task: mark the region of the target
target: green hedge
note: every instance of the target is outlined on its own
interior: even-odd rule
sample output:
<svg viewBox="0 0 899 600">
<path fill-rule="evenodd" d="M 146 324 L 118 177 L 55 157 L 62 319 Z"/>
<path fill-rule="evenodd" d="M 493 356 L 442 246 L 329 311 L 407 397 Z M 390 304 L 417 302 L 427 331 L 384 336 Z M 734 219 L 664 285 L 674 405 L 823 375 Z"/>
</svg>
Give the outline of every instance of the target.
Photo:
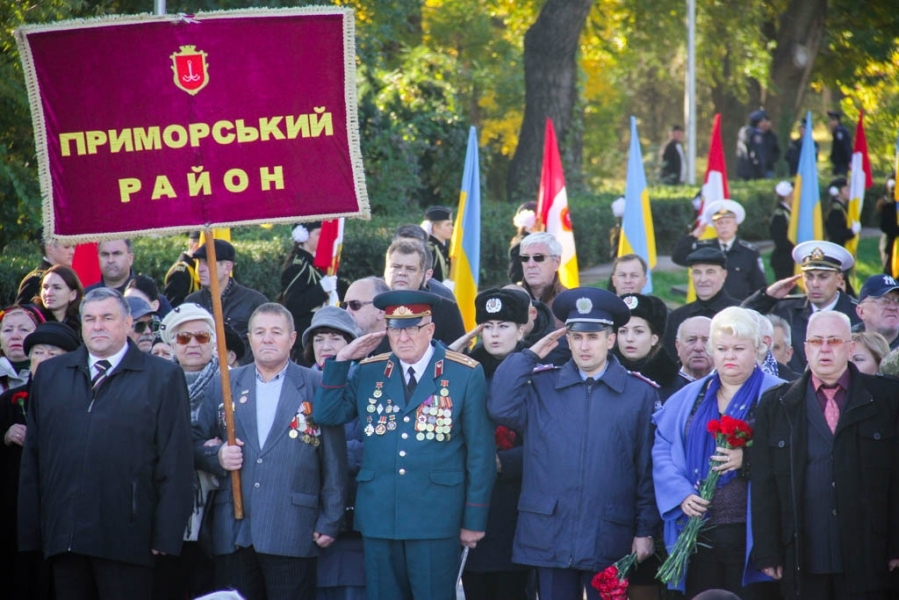
<svg viewBox="0 0 899 600">
<path fill-rule="evenodd" d="M 289 227 L 281 225 L 266 229 L 259 227 L 246 227 L 234 231 L 234 242 L 238 256 L 236 275 L 241 282 L 260 291 L 270 298 L 277 296 L 281 265 L 290 248 Z M 374 217 L 372 221 L 347 221 L 340 272 L 341 280 L 350 281 L 372 274 L 383 274 L 384 255 L 396 226 L 408 222 L 418 222 L 421 216 L 394 215 Z M 569 200 L 580 267 L 585 268 L 609 261 L 609 231 L 615 225 L 610 205 L 622 192 L 607 189 L 587 194 L 573 194 Z M 481 257 L 481 287 L 506 283 L 507 261 L 509 242 L 516 232 L 512 222 L 515 206 L 505 203 L 485 201 L 482 206 Z M 650 193 L 658 254 L 670 254 L 677 239 L 689 229 L 693 214 L 691 201 L 696 189 L 683 186 L 651 188 Z M 731 185 L 731 196 L 743 204 L 748 216 L 740 228 L 741 236 L 750 241 L 768 239 L 767 217 L 774 202 L 773 181 L 738 182 Z M 149 275 L 160 282 L 185 245 L 186 236 L 134 239 L 136 271 Z M 6 304 L 13 301 L 20 279 L 40 262 L 36 250 L 23 243 L 15 243 L 5 248 L 0 270 L 0 296 Z M 865 224 L 877 226 L 873 212 L 876 201 L 884 192 L 883 185 L 872 187 L 866 196 L 862 220 Z M 826 182 L 821 183 L 825 213 L 828 206 Z"/>
</svg>

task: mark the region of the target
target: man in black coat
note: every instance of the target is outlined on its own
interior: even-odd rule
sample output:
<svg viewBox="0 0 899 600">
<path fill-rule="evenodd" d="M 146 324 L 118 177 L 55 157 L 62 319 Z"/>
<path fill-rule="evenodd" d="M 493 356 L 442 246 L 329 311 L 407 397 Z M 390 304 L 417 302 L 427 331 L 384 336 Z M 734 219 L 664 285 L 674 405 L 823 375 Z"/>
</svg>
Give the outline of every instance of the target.
<svg viewBox="0 0 899 600">
<path fill-rule="evenodd" d="M 832 143 L 830 159 L 832 166 L 833 175 L 837 176 L 839 175 L 846 176 L 848 173 L 852 155 L 852 139 L 848 130 L 842 125 L 841 121 L 842 113 L 839 111 L 828 111 L 828 125 L 832 134 Z"/>
<path fill-rule="evenodd" d="M 19 499 L 19 546 L 22 551 L 41 550 L 51 562 L 57 599 L 150 599 L 152 590 L 154 554 L 180 554 L 183 535 L 192 507 L 194 478 L 188 393 L 182 370 L 175 364 L 142 352 L 127 337 L 132 324 L 127 303 L 118 291 L 110 288 L 99 288 L 87 294 L 81 306 L 82 332 L 85 347 L 43 363 L 33 382 L 21 468 Z"/>
<path fill-rule="evenodd" d="M 785 599 L 887 599 L 890 571 L 899 567 L 899 402 L 899 379 L 862 375 L 848 360 L 854 348 L 848 317 L 832 310 L 812 315 L 805 344 L 810 369 L 795 383 L 780 385 L 764 393 L 756 413 L 755 436 L 752 451 L 752 561 L 767 575 L 782 580 Z"/>
<path fill-rule="evenodd" d="M 697 297 L 696 301 L 684 305 L 671 312 L 665 332 L 664 345 L 671 356 L 677 356 L 676 339 L 678 329 L 682 322 L 690 318 L 699 316 L 711 318 L 724 308 L 739 305 L 740 301 L 728 294 L 725 281 L 729 278 L 728 262 L 724 254 L 714 247 L 704 246 L 688 254 L 686 261 L 690 267 L 690 274 Z"/>
<path fill-rule="evenodd" d="M 683 144 L 684 132 L 683 128 L 679 125 L 673 125 L 669 131 L 669 140 L 663 148 L 661 156 L 659 176 L 661 184 L 678 185 L 685 183 L 686 178 L 686 161 Z"/>
<path fill-rule="evenodd" d="M 705 247 L 720 249 L 726 256 L 728 274 L 724 287 L 729 295 L 741 301 L 760 288 L 767 284 L 764 269 L 758 248 L 738 237 L 738 228 L 745 218 L 745 209 L 736 201 L 726 199 L 709 203 L 705 208 L 701 225 L 678 241 L 672 254 L 672 261 L 683 266 L 689 266 L 688 256 L 692 251 Z M 716 238 L 702 239 L 705 229 L 710 225 L 715 229 Z"/>
<path fill-rule="evenodd" d="M 806 363 L 805 346 L 806 330 L 811 314 L 818 311 L 835 310 L 848 316 L 853 325 L 862 322 L 856 311 L 857 301 L 840 289 L 844 272 L 853 267 L 854 261 L 852 255 L 841 246 L 826 241 L 807 241 L 794 247 L 793 258 L 800 266 L 802 274 L 780 280 L 757 292 L 743 302 L 742 306 L 766 314 L 775 314 L 790 323 L 792 345 L 794 350 L 789 366 L 795 372 L 804 371 Z M 807 292 L 802 296 L 787 296 L 801 277 Z"/>
</svg>

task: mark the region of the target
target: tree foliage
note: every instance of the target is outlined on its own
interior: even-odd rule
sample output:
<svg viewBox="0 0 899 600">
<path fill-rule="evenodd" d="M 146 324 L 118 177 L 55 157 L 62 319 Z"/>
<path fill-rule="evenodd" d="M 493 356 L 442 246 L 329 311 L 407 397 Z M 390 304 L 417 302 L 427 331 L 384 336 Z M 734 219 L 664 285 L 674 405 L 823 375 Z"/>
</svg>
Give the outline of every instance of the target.
<svg viewBox="0 0 899 600">
<path fill-rule="evenodd" d="M 507 175 L 515 153 L 528 144 L 532 158 L 541 154 L 543 113 L 530 118 L 539 124 L 539 136 L 521 134 L 529 99 L 525 75 L 527 34 L 547 7 L 570 11 L 586 4 L 590 9 L 583 27 L 566 34 L 578 36 L 573 55 L 572 100 L 559 109 L 568 112 L 562 152 L 570 187 L 594 190 L 610 186 L 620 192 L 627 159 L 628 116 L 638 116 L 648 178 L 653 182 L 657 152 L 669 125 L 682 122 L 686 61 L 685 3 L 681 0 L 590 0 L 569 3 L 556 0 L 331 0 L 356 11 L 359 117 L 369 193 L 375 213 L 418 217 L 419 208 L 436 203 L 452 205 L 457 201 L 468 125 L 478 126 L 486 199 L 507 199 Z M 697 1 L 698 99 L 698 152 L 705 155 L 713 113 L 724 113 L 724 148 L 732 153 L 736 132 L 750 110 L 764 104 L 779 120 L 782 148 L 797 114 L 811 108 L 820 120 L 825 108 L 841 107 L 851 122 L 864 107 L 872 162 L 881 175 L 889 168 L 899 122 L 899 16 L 892 0 L 750 0 L 737 4 L 724 0 Z M 104 14 L 149 12 L 150 0 L 0 0 L 0 246 L 37 235 L 41 202 L 25 85 L 12 33 L 21 24 Z M 168 0 L 169 13 L 257 6 L 293 6 L 292 2 L 231 0 Z M 794 65 L 797 44 L 810 46 L 817 39 L 807 74 Z M 539 172 L 530 169 L 517 184 L 533 191 Z M 798 18 L 809 13 L 820 19 L 820 36 L 811 36 L 816 20 Z M 553 52 L 551 39 L 541 52 Z"/>
</svg>

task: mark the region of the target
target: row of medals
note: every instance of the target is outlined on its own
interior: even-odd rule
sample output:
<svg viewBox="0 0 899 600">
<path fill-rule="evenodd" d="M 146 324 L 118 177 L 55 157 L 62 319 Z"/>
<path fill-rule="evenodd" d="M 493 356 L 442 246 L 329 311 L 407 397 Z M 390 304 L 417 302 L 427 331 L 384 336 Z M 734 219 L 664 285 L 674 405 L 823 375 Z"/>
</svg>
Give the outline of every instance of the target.
<svg viewBox="0 0 899 600">
<path fill-rule="evenodd" d="M 424 405 L 418 408 L 418 412 L 417 421 L 415 427 L 417 433 L 415 438 L 419 441 L 428 440 L 449 441 L 451 437 L 450 433 L 452 426 L 452 412 L 451 408 L 446 408 L 433 405 Z M 440 402 L 450 399 L 443 397 Z"/>
<path fill-rule="evenodd" d="M 369 403 L 366 409 L 369 414 L 367 418 L 368 423 L 364 429 L 364 433 L 368 436 L 375 434 L 380 435 L 384 435 L 388 430 L 392 431 L 397 428 L 396 415 L 400 410 L 399 406 L 393 404 L 391 399 L 388 399 L 386 407 L 382 404 L 378 404 L 378 398 L 382 397 L 382 392 L 378 388 L 368 400 Z M 375 412 L 379 415 L 379 421 L 376 426 L 372 424 L 373 417 Z"/>
</svg>

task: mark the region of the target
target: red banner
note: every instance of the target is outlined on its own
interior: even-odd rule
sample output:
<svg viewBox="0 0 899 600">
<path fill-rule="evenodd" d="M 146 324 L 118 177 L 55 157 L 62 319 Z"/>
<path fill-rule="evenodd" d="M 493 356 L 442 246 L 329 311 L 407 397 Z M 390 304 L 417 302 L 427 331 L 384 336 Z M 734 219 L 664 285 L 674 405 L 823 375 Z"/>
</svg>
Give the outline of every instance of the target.
<svg viewBox="0 0 899 600">
<path fill-rule="evenodd" d="M 156 233 L 175 233 L 201 228 L 369 215 L 356 117 L 354 24 L 352 10 L 326 7 L 296 9 L 228 11 L 189 15 L 118 17 L 23 27 L 16 32 L 31 103 L 44 205 L 44 229 L 56 239 L 73 242 Z"/>
</svg>

